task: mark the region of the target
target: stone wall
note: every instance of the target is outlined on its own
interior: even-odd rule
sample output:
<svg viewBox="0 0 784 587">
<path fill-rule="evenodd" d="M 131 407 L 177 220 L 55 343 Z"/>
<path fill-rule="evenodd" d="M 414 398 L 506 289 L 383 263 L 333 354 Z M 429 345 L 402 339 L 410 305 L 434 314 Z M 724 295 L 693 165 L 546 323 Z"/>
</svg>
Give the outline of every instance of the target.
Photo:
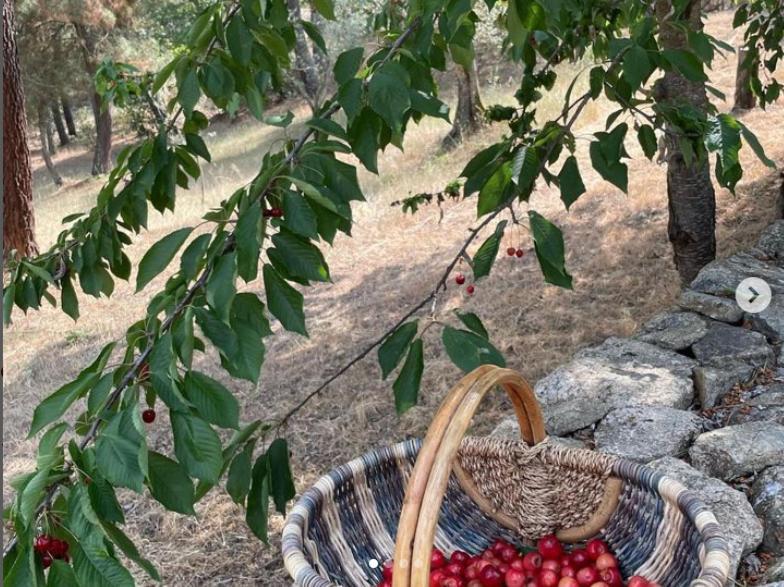
<svg viewBox="0 0 784 587">
<path fill-rule="evenodd" d="M 612 338 L 577 353 L 572 360 L 535 383 L 535 391 L 541 403 L 550 435 L 649 465 L 677 479 L 703 496 L 726 529 L 739 584 L 784 587 L 784 356 L 778 366 L 784 331 L 784 220 L 770 226 L 754 249 L 709 263 L 682 294 L 676 307 L 653 318 L 631 338 Z M 744 313 L 735 300 L 735 289 L 744 278 L 760 277 L 770 285 L 774 297 L 766 310 L 755 314 Z M 513 419 L 503 422 L 493 434 L 518 435 L 517 423 Z"/>
</svg>

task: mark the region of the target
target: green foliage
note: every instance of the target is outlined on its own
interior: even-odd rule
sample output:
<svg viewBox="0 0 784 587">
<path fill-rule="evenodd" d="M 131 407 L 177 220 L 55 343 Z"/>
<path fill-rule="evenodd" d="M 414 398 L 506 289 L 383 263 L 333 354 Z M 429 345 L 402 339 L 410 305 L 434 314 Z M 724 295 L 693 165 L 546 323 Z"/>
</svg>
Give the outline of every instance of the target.
<svg viewBox="0 0 784 587">
<path fill-rule="evenodd" d="M 333 67 L 336 94 L 318 107 L 297 140 L 287 140 L 266 153 L 253 180 L 204 215 L 203 229 L 181 228 L 150 246 L 136 269 L 137 293 L 166 271 L 167 278 L 150 298 L 145 317 L 130 326 L 113 367 L 107 361 L 119 344 L 105 347 L 92 364 L 35 408 L 30 436 L 43 431 L 35 470 L 13 482 L 16 497 L 8 512 L 18 540 L 5 560 L 4 583 L 11 585 L 42 585 L 46 580 L 30 545 L 43 520 L 70 540 L 73 566 L 56 563 L 49 571 L 48 584 L 129 586 L 134 581 L 122 561 L 131 560 L 156 580 L 157 573 L 120 529 L 125 520 L 115 489 L 146 491 L 167 509 L 193 516 L 195 502 L 225 477 L 230 498 L 246 508 L 246 521 L 256 537 L 267 542 L 270 500 L 281 514 L 295 494 L 286 439 L 265 437 L 276 422 L 242 424 L 237 397 L 231 388 L 193 368 L 210 359 L 205 344 L 216 347 L 220 363 L 228 376 L 258 383 L 265 356 L 264 338 L 271 335 L 270 314 L 287 330 L 307 336 L 302 288 L 331 279 L 322 249 L 340 233 L 352 234 L 352 203 L 364 199 L 351 154 L 371 172 L 378 173 L 378 154 L 390 145 L 401 148 L 406 130 L 426 117 L 448 118 L 447 108 L 438 97 L 433 71 L 445 68 L 447 54 L 458 64 L 471 64 L 478 16 L 470 2 L 413 2 L 408 16 L 385 13 L 375 20 L 390 44 L 371 51 L 355 46 L 340 54 Z M 492 118 L 509 126 L 504 138 L 476 154 L 443 193 L 418 195 L 401 201 L 405 212 L 432 201 L 475 197 L 480 226 L 496 226 L 471 259 L 475 281 L 490 274 L 508 221 L 497 217 L 529 199 L 540 179 L 557 186 L 567 209 L 585 192 L 572 126 L 586 105 L 603 95 L 617 106 L 589 146 L 590 164 L 603 178 L 626 192 L 628 185 L 626 142 L 629 126 L 618 117 L 631 118 L 645 156 L 654 156 L 657 132 L 668 126 L 693 158 L 716 152 L 716 174 L 722 184 L 733 188 L 743 173 L 738 154 L 744 141 L 765 163 L 770 163 L 752 132 L 730 115 L 692 110 L 673 102 L 656 102 L 649 81 L 673 69 L 691 80 L 703 80 L 718 42 L 672 15 L 688 34 L 688 48 L 659 51 L 658 24 L 640 3 L 563 1 L 557 11 L 546 3 L 510 0 L 502 17 L 507 32 L 506 53 L 523 65 L 515 105 L 492 109 Z M 156 134 L 122 150 L 91 211 L 63 219 L 66 226 L 50 250 L 35 259 L 10 260 L 4 294 L 4 322 L 9 323 L 13 304 L 23 311 L 58 302 L 50 289 L 59 289 L 62 310 L 77 320 L 80 294 L 111 296 L 117 279 L 128 280 L 134 270 L 125 250 L 148 224 L 150 211 L 174 211 L 178 192 L 189 188 L 212 157 L 203 136 L 210 123 L 199 107 L 205 103 L 233 113 L 242 104 L 261 122 L 293 130 L 294 114 L 266 115 L 265 95 L 282 86 L 297 38 L 284 1 L 267 2 L 207 3 L 192 21 L 174 58 L 154 75 L 106 61 L 97 88 L 116 106 L 172 88 L 166 110 L 171 119 Z M 463 330 L 433 319 L 420 330 L 417 316 L 385 336 L 377 353 L 383 379 L 398 369 L 392 389 L 399 414 L 416 405 L 423 375 L 425 330 L 440 325 L 443 349 L 457 367 L 467 372 L 482 364 L 506 364 L 477 314 L 457 311 Z M 530 208 L 527 219 L 540 267 L 546 282 L 570 289 L 563 235 L 554 224 Z M 588 74 L 588 91 L 575 97 L 573 78 L 558 117 L 544 122 L 537 113 L 538 102 L 556 83 L 555 62 L 583 59 L 589 53 L 595 61 Z M 151 405 L 168 407 L 174 445 L 171 455 L 148 450 L 147 432 L 139 414 L 142 400 Z M 751 22 L 747 43 L 776 38 L 763 14 L 767 0 L 753 0 L 736 18 Z M 329 20 L 336 16 L 331 0 L 313 0 L 314 9 Z M 776 98 L 778 85 L 755 80 L 766 102 Z M 86 398 L 86 410 L 71 423 L 64 416 Z M 445 287 L 445 277 L 417 309 L 434 302 Z M 313 24 L 304 30 L 323 51 L 326 45 Z M 226 444 L 216 427 L 236 431 Z M 460 253 L 464 255 L 480 230 L 474 230 Z M 239 278 L 252 285 L 239 292 Z"/>
</svg>

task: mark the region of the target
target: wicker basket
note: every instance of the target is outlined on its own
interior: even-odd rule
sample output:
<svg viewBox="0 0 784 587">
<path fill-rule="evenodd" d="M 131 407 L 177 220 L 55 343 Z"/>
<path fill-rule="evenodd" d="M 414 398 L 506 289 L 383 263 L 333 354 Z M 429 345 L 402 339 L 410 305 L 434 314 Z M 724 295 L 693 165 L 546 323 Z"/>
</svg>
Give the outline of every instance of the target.
<svg viewBox="0 0 784 587">
<path fill-rule="evenodd" d="M 381 580 L 381 562 L 394 557 L 394 587 L 427 587 L 431 549 L 434 544 L 448 554 L 457 549 L 476 554 L 500 536 L 521 547 L 545 533 L 554 532 L 565 542 L 578 542 L 597 534 L 614 550 L 624 575 L 641 574 L 668 587 L 722 587 L 728 578 L 730 564 L 727 544 L 715 517 L 697 496 L 677 482 L 636 463 L 584 449 L 571 448 L 547 441 L 540 408 L 528 384 L 516 371 L 483 365 L 462 379 L 448 394 L 434 419 L 424 441 L 412 440 L 371 452 L 330 472 L 303 494 L 288 516 L 281 541 L 286 568 L 298 587 L 373 586 Z M 500 385 L 511 397 L 525 442 L 492 438 L 463 438 L 472 417 L 486 392 Z"/>
</svg>

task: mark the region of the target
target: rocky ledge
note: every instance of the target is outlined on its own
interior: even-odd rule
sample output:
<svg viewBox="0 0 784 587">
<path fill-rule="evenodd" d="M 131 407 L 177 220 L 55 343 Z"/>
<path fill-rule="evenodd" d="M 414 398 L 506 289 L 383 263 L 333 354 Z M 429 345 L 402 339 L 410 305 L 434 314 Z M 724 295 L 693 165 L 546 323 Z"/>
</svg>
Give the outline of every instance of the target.
<svg viewBox="0 0 784 587">
<path fill-rule="evenodd" d="M 754 249 L 709 263 L 681 295 L 676 306 L 650 319 L 632 338 L 612 338 L 577 353 L 571 360 L 537 382 L 534 390 L 543 408 L 548 432 L 562 443 L 579 443 L 650 466 L 684 483 L 702 496 L 725 527 L 738 584 L 784 587 L 784 360 L 779 357 L 784 334 L 784 220 L 769 226 Z M 774 295 L 769 306 L 758 314 L 745 313 L 734 300 L 735 288 L 746 277 L 760 277 L 769 284 Z M 512 418 L 500 424 L 495 434 L 508 436 L 520 433 Z"/>
</svg>

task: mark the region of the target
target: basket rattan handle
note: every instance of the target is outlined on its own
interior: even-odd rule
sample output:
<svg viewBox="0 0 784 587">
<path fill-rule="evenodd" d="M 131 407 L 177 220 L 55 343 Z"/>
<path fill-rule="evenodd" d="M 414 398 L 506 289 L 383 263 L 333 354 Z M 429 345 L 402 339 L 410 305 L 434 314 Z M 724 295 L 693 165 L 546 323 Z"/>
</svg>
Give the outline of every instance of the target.
<svg viewBox="0 0 784 587">
<path fill-rule="evenodd" d="M 530 444 L 540 443 L 546 436 L 541 410 L 528 382 L 515 371 L 484 364 L 468 374 L 447 394 L 428 431 L 408 484 L 399 522 L 394 557 L 393 587 L 426 587 L 429 583 L 430 556 L 441 504 L 460 444 L 483 397 L 496 386 L 502 387 L 511 398 L 524 440 Z"/>
</svg>

